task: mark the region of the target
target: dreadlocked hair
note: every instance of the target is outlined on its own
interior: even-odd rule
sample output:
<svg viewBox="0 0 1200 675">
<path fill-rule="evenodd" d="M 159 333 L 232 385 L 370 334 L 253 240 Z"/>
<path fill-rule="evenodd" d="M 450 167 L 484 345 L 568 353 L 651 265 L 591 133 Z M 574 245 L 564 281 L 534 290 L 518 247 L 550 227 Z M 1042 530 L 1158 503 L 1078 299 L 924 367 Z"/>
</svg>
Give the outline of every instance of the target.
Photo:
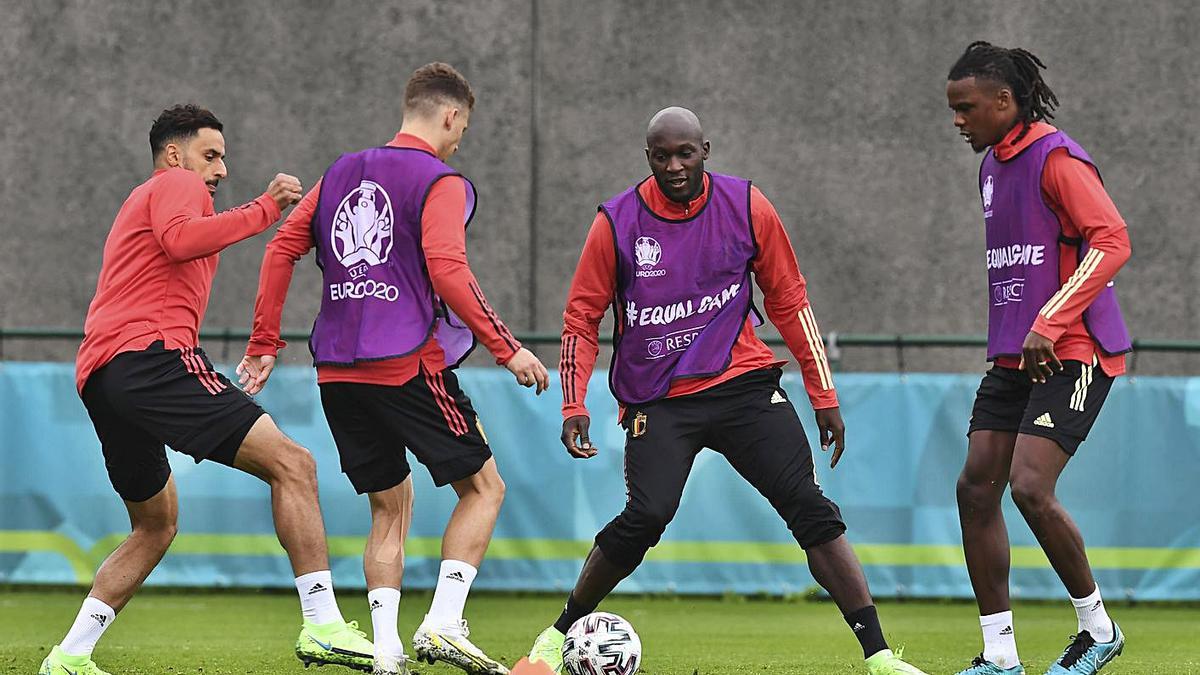
<svg viewBox="0 0 1200 675">
<path fill-rule="evenodd" d="M 1047 67 L 1038 57 L 1025 49 L 1000 47 L 984 41 L 976 41 L 969 45 L 950 71 L 948 80 L 955 81 L 971 77 L 991 79 L 1010 88 L 1017 103 L 1022 130 L 1012 142 L 1017 143 L 1025 136 L 1033 122 L 1052 119 L 1059 100 L 1043 79 L 1040 71 Z"/>
</svg>

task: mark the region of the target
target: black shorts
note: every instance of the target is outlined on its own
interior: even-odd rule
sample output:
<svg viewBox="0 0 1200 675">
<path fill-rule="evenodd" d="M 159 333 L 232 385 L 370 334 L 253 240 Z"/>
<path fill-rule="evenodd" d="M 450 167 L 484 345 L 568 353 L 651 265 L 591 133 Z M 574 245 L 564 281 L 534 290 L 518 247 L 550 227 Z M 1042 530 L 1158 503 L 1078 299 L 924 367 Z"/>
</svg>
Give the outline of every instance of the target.
<svg viewBox="0 0 1200 675">
<path fill-rule="evenodd" d="M 121 353 L 88 377 L 82 392 L 82 399 L 101 442 L 107 470 L 114 489 L 125 501 L 142 502 L 157 494 L 165 485 L 170 474 L 164 444 L 193 458 L 197 463 L 205 459 L 231 466 L 242 442 L 253 425 L 264 412 L 254 401 L 213 368 L 202 349 L 166 350 L 161 340 L 142 351 Z"/>
<path fill-rule="evenodd" d="M 387 490 L 401 483 L 411 472 L 405 451 L 409 449 L 428 470 L 435 484 L 441 486 L 475 475 L 492 455 L 478 417 L 467 395 L 462 391 L 452 369 L 430 374 L 423 369 L 419 375 L 399 386 L 338 382 L 320 384 L 322 406 L 339 452 L 342 469 L 359 494 Z"/>
<path fill-rule="evenodd" d="M 772 504 L 803 549 L 830 542 L 846 531 L 838 507 L 824 495 L 816 480 L 811 450 L 796 410 L 779 384 L 782 371 L 775 368 L 752 371 L 698 393 L 628 407 L 621 423 L 626 431 L 625 476 L 628 497 L 624 511 L 597 536 L 596 543 L 612 561 L 626 567 L 636 566 L 647 548 L 656 544 L 665 526 L 673 519 L 696 455 L 706 446 L 722 454 L 734 469 Z"/>
<path fill-rule="evenodd" d="M 994 366 L 984 376 L 976 395 L 968 434 L 978 430 L 1006 431 L 1042 437 L 1056 441 L 1068 455 L 1074 455 L 1079 445 L 1086 439 L 1111 388 L 1114 378 L 1107 375 L 1099 365 L 1087 365 L 1080 361 L 1068 360 L 1063 362 L 1063 371 L 1052 374 L 1044 384 L 1033 384 L 1024 371 Z"/>
</svg>

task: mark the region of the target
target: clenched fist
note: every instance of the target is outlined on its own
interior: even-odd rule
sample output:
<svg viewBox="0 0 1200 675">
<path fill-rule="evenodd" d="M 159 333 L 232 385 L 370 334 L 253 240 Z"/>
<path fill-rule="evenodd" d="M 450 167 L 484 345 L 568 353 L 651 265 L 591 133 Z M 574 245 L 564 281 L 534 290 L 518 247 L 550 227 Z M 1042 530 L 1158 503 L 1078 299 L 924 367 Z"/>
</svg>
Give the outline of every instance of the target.
<svg viewBox="0 0 1200 675">
<path fill-rule="evenodd" d="M 280 210 L 299 201 L 302 196 L 302 186 L 298 178 L 284 173 L 278 173 L 268 186 L 266 192 L 276 203 Z"/>
</svg>

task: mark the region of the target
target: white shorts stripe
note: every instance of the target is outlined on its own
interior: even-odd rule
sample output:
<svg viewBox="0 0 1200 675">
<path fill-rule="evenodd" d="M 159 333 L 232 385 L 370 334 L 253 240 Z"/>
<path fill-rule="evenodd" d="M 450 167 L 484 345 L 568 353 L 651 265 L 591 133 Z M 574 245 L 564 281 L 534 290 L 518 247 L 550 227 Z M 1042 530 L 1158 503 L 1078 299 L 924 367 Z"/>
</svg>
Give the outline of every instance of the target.
<svg viewBox="0 0 1200 675">
<path fill-rule="evenodd" d="M 1088 388 L 1093 379 L 1094 366 L 1090 365 L 1083 365 L 1081 368 L 1081 374 L 1075 384 L 1074 391 L 1069 404 L 1070 409 L 1080 412 L 1084 412 L 1085 405 Z"/>
</svg>

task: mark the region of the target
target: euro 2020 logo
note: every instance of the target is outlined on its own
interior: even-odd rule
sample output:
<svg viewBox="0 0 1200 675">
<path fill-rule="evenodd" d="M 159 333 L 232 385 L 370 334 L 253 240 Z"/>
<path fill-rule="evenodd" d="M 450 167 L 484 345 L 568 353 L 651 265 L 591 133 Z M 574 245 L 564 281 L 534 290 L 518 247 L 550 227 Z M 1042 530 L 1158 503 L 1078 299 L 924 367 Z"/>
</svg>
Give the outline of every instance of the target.
<svg viewBox="0 0 1200 675">
<path fill-rule="evenodd" d="M 362 277 L 369 268 L 386 262 L 393 245 L 393 209 L 387 192 L 377 183 L 364 179 L 358 187 L 350 191 L 341 201 L 334 215 L 331 233 L 331 243 L 333 252 L 354 278 Z"/>
<path fill-rule="evenodd" d="M 662 252 L 661 247 L 655 239 L 643 236 L 636 239 L 634 249 L 636 263 L 640 266 L 645 267 L 652 267 L 658 264 L 661 258 Z"/>
</svg>

